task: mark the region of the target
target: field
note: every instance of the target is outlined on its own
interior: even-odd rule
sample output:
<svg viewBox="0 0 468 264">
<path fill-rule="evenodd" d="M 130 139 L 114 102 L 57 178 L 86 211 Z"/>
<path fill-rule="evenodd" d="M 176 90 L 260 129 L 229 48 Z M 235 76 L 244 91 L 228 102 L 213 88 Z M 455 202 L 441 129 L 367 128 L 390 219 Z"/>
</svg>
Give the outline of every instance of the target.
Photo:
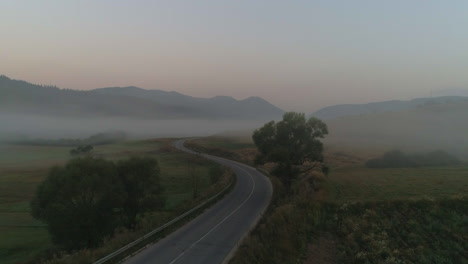
<svg viewBox="0 0 468 264">
<path fill-rule="evenodd" d="M 50 239 L 44 225 L 30 217 L 29 202 L 34 194 L 36 187 L 47 175 L 48 171 L 51 166 L 63 164 L 70 158 L 69 151 L 71 147 L 45 146 L 4 145 L 0 147 L 0 262 L 5 264 L 20 263 L 27 261 L 40 252 L 52 246 Z M 147 140 L 145 141 L 130 141 L 116 144 L 96 146 L 93 155 L 114 160 L 128 157 L 134 155 L 149 155 L 157 158 L 162 172 L 162 177 L 161 181 L 164 187 L 167 201 L 165 210 L 169 211 L 193 197 L 193 177 L 199 178 L 199 192 L 203 193 L 210 185 L 208 174 L 210 164 L 200 160 L 194 161 L 192 156 L 183 153 L 170 151 L 168 140 Z"/>
<path fill-rule="evenodd" d="M 410 200 L 451 198 L 468 194 L 468 166 L 452 167 L 442 167 L 400 168 L 372 169 L 359 166 L 354 167 L 346 167 L 333 170 L 329 177 L 329 181 L 331 185 L 330 196 L 331 199 L 338 202 L 357 201 L 394 200 Z"/>
<path fill-rule="evenodd" d="M 308 263 L 467 263 L 466 247 L 468 243 L 468 220 L 466 212 L 468 211 L 468 166 L 372 169 L 359 165 L 344 166 L 334 169 L 328 179 L 327 201 L 333 204 L 332 209 L 328 208 L 328 221 L 320 231 L 313 234 L 309 249 Z M 328 258 L 329 262 L 317 262 L 312 259 Z"/>
<path fill-rule="evenodd" d="M 462 166 L 373 169 L 364 167 L 364 161 L 389 150 L 382 146 L 357 151 L 349 148 L 341 149 L 336 146 L 326 148 L 326 159 L 331 168 L 330 174 L 323 179 L 320 191 L 303 195 L 300 190 L 305 186 L 305 182 L 298 182 L 295 197 L 280 200 L 262 221 L 259 226 L 246 241 L 232 263 L 247 263 L 251 262 L 324 264 L 329 263 L 468 263 L 468 255 L 466 250 L 468 243 L 468 167 L 465 162 Z M 241 147 L 252 148 L 244 138 L 225 138 L 216 137 L 194 141 L 206 148 L 217 148 L 239 154 L 246 150 Z M 278 230 L 272 233 L 279 225 L 284 232 Z"/>
<path fill-rule="evenodd" d="M 249 148 L 254 148 L 254 146 L 251 138 L 247 136 L 232 137 L 216 136 L 201 138 L 194 140 L 196 143 L 208 148 L 218 148 L 225 149 L 230 151 L 234 151 Z"/>
</svg>

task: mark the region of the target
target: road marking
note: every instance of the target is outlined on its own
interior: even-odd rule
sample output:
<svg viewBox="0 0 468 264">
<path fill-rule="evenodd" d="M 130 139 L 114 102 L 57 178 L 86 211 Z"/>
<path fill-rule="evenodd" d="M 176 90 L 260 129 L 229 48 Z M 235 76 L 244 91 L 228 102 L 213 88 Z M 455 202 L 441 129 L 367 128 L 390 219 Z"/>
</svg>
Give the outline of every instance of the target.
<svg viewBox="0 0 468 264">
<path fill-rule="evenodd" d="M 244 200 L 242 204 L 241 204 L 234 210 L 222 220 L 217 224 L 203 236 L 198 240 L 195 242 L 188 248 L 184 251 L 171 262 L 168 264 L 173 264 L 187 252 L 191 249 L 207 236 L 230 217 L 244 205 L 251 197 L 254 191 L 256 185 L 254 180 L 251 174 L 247 171 L 237 164 L 234 165 L 238 167 L 238 169 L 239 169 L 248 175 L 249 175 L 253 183 L 252 189 L 248 197 Z"/>
</svg>

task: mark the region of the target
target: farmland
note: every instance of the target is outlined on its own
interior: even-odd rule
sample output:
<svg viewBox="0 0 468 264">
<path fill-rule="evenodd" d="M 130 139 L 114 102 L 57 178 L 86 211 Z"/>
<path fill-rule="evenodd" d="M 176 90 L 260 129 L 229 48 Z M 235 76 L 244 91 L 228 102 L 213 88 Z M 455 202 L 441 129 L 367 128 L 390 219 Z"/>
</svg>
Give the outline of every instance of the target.
<svg viewBox="0 0 468 264">
<path fill-rule="evenodd" d="M 37 221 L 30 216 L 29 202 L 33 196 L 37 186 L 47 175 L 48 171 L 51 166 L 64 164 L 70 157 L 69 152 L 71 147 L 49 146 L 15 145 L 3 145 L 0 150 L 0 234 L 0 258 L 4 264 L 25 262 L 52 246 L 46 227 L 41 222 Z M 210 186 L 209 171 L 211 164 L 205 160 L 195 159 L 190 155 L 175 151 L 170 146 L 170 140 L 146 140 L 144 141 L 129 141 L 108 145 L 95 146 L 93 155 L 107 159 L 116 160 L 134 155 L 149 155 L 157 158 L 162 172 L 161 182 L 164 187 L 167 201 L 164 211 L 169 212 L 183 205 L 185 201 L 191 200 L 193 196 L 193 178 L 198 179 L 198 193 L 203 194 Z"/>
<path fill-rule="evenodd" d="M 260 262 L 277 263 L 417 263 L 467 263 L 466 247 L 468 243 L 467 215 L 468 207 L 468 167 L 465 163 L 459 166 L 373 169 L 364 167 L 365 160 L 379 154 L 375 149 L 358 152 L 347 149 L 340 149 L 335 146 L 326 150 L 326 160 L 330 167 L 330 175 L 319 177 L 319 188 L 312 192 L 304 192 L 307 186 L 305 181 L 298 181 L 295 187 L 296 196 L 279 200 L 241 248 L 232 263 Z M 214 148 L 221 152 L 234 152 L 239 154 L 254 146 L 245 138 L 229 138 L 216 137 L 194 141 L 205 148 Z M 281 231 L 271 232 L 276 226 L 282 226 Z"/>
</svg>

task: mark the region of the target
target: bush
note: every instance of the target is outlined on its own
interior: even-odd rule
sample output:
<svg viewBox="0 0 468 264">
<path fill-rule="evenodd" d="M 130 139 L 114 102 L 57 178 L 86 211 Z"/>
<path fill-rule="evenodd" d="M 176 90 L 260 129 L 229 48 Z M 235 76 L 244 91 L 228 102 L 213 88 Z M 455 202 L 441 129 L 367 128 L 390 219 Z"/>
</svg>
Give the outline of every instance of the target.
<svg viewBox="0 0 468 264">
<path fill-rule="evenodd" d="M 79 146 L 69 151 L 72 156 L 83 155 L 90 154 L 91 152 L 94 148 L 92 145 L 79 145 Z"/>
<path fill-rule="evenodd" d="M 105 238 L 111 236 L 117 226 L 124 225 L 129 228 L 135 227 L 137 215 L 150 210 L 161 208 L 164 203 L 159 177 L 160 173 L 157 160 L 150 158 L 133 158 L 116 163 L 102 159 L 87 157 L 70 160 L 64 167 L 56 167 L 52 168 L 47 178 L 39 186 L 31 203 L 33 217 L 46 223 L 54 243 L 66 250 L 71 250 L 98 247 Z"/>
<path fill-rule="evenodd" d="M 73 159 L 64 167 L 53 167 L 45 181 L 40 184 L 31 203 L 33 217 L 45 222 L 52 237 L 53 242 L 69 250 L 98 246 L 106 236 L 110 236 L 118 223 L 113 210 L 120 206 L 123 198 L 123 188 L 117 176 L 117 172 L 113 163 L 102 159 L 88 158 Z"/>
<path fill-rule="evenodd" d="M 146 158 L 132 157 L 132 158 L 120 161 L 116 165 L 118 176 L 125 189 L 125 199 L 122 206 L 122 214 L 124 219 L 124 223 L 127 228 L 135 229 L 137 215 L 151 210 L 163 208 L 165 200 L 162 196 L 163 189 L 160 183 L 160 170 L 157 160 L 153 158 Z"/>
</svg>

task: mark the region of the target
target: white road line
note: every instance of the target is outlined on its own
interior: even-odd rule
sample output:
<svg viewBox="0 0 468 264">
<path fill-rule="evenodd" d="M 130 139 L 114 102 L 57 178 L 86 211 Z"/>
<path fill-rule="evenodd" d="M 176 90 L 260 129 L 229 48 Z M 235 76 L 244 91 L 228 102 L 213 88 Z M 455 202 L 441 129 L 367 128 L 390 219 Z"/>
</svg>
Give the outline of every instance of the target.
<svg viewBox="0 0 468 264">
<path fill-rule="evenodd" d="M 174 263 L 187 252 L 191 249 L 207 236 L 230 217 L 244 205 L 251 197 L 254 191 L 256 185 L 254 180 L 251 174 L 236 164 L 235 166 L 236 166 L 241 170 L 249 175 L 253 183 L 252 189 L 249 195 L 246 200 L 233 211 L 222 220 L 197 241 L 195 242 L 188 248 L 184 251 L 171 262 L 168 264 L 172 264 Z"/>
</svg>

